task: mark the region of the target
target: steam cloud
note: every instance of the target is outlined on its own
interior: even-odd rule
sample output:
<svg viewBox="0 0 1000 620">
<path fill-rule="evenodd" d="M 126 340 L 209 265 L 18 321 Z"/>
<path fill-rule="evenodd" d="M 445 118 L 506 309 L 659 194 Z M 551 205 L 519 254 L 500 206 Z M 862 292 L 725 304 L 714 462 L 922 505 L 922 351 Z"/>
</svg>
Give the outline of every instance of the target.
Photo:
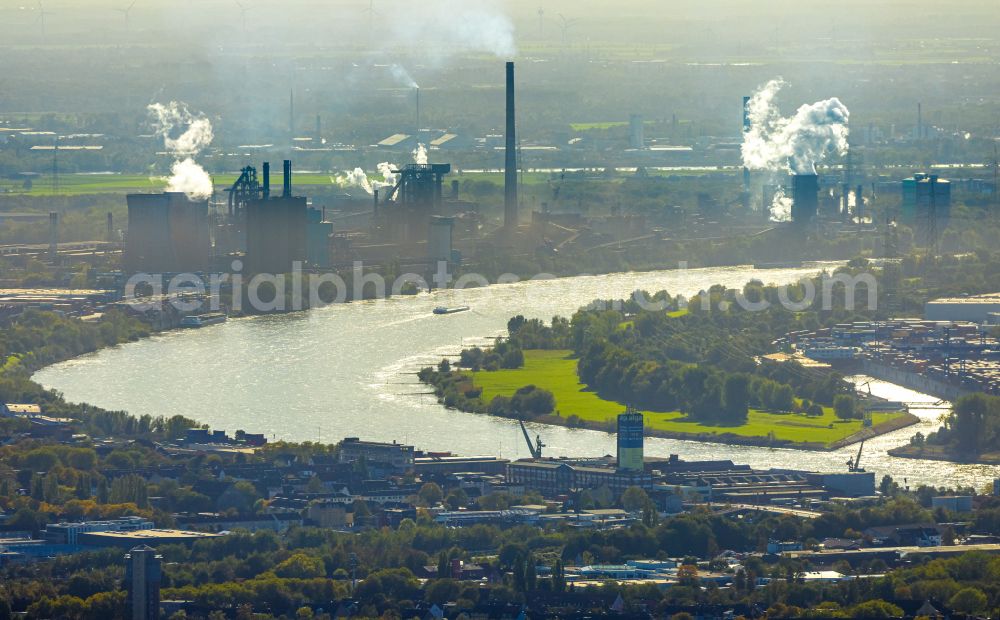
<svg viewBox="0 0 1000 620">
<path fill-rule="evenodd" d="M 428 164 L 428 152 L 426 146 L 422 143 L 418 143 L 417 148 L 412 151 L 414 163 L 421 165 L 425 165 Z"/>
<path fill-rule="evenodd" d="M 403 86 L 409 88 L 419 88 L 418 84 L 403 66 L 399 64 L 392 64 L 389 68 L 394 79 Z"/>
<path fill-rule="evenodd" d="M 373 194 L 373 186 L 367 175 L 362 168 L 358 167 L 351 171 L 346 171 L 344 174 L 330 179 L 335 184 L 347 187 L 358 187 L 365 190 L 369 195 Z"/>
<path fill-rule="evenodd" d="M 745 132 L 742 147 L 743 165 L 750 169 L 799 174 L 815 174 L 815 165 L 830 153 L 841 155 L 846 154 L 848 147 L 848 109 L 836 97 L 811 104 L 802 105 L 792 117 L 783 118 L 774 100 L 785 83 L 779 78 L 768 82 L 751 97 L 748 113 L 751 125 L 749 131 Z"/>
<path fill-rule="evenodd" d="M 788 222 L 792 220 L 791 215 L 793 203 L 792 198 L 786 195 L 784 189 L 779 186 L 776 190 L 769 209 L 771 221 L 780 222 Z"/>
<path fill-rule="evenodd" d="M 367 174 L 362 168 L 358 167 L 351 171 L 347 171 L 343 174 L 335 177 L 331 177 L 331 182 L 342 187 L 356 187 L 362 189 L 371 196 L 374 192 L 374 190 L 394 187 L 398 181 L 398 174 L 391 171 L 396 167 L 388 162 L 382 162 L 377 165 L 378 174 L 382 176 L 381 180 L 367 176 Z"/>
<path fill-rule="evenodd" d="M 166 150 L 172 154 L 174 158 L 166 191 L 185 193 L 189 200 L 206 199 L 212 195 L 213 189 L 211 178 L 204 168 L 195 162 L 194 158 L 210 145 L 214 137 L 211 122 L 203 116 L 193 114 L 184 103 L 175 101 L 168 104 L 153 103 L 147 109 L 152 117 L 156 134 L 162 137 Z"/>
</svg>

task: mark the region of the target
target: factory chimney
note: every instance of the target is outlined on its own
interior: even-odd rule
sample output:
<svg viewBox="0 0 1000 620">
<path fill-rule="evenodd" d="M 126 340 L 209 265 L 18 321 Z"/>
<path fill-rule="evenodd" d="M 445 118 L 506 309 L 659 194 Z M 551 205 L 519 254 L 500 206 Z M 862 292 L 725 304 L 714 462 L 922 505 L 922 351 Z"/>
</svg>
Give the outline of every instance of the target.
<svg viewBox="0 0 1000 620">
<path fill-rule="evenodd" d="M 745 165 L 742 172 L 743 184 L 743 205 L 745 209 L 749 209 L 750 205 L 750 195 L 751 177 L 749 168 Z M 743 96 L 742 103 L 742 126 L 744 134 L 751 132 L 750 105 L 751 97 L 747 96 Z M 762 209 L 766 215 L 769 210 L 763 205 Z"/>
<path fill-rule="evenodd" d="M 50 221 L 49 240 L 49 259 L 54 262 L 57 260 L 58 246 L 58 212 L 50 212 L 49 217 Z"/>
<path fill-rule="evenodd" d="M 514 75 L 514 62 L 506 62 L 506 133 L 505 156 L 505 199 L 504 222 L 505 228 L 511 231 L 516 229 L 518 222 L 517 169 L 517 161 L 515 127 L 515 98 Z"/>
<path fill-rule="evenodd" d="M 288 198 L 292 197 L 292 166 L 290 160 L 284 160 L 283 181 L 283 197 Z"/>
<path fill-rule="evenodd" d="M 115 241 L 114 237 L 113 220 L 113 214 L 110 212 L 107 213 L 106 224 L 107 229 L 106 232 L 106 239 L 109 243 Z"/>
<path fill-rule="evenodd" d="M 643 149 L 645 144 L 644 131 L 644 126 L 642 116 L 637 114 L 631 114 L 629 120 L 630 133 L 629 136 L 629 146 L 633 149 Z"/>
<path fill-rule="evenodd" d="M 262 192 L 264 201 L 265 200 L 269 199 L 270 189 L 270 167 L 269 162 L 263 162 L 263 185 Z"/>
<path fill-rule="evenodd" d="M 415 135 L 419 137 L 421 128 L 421 111 L 420 94 L 420 90 L 419 86 L 414 88 L 415 94 Z"/>
</svg>

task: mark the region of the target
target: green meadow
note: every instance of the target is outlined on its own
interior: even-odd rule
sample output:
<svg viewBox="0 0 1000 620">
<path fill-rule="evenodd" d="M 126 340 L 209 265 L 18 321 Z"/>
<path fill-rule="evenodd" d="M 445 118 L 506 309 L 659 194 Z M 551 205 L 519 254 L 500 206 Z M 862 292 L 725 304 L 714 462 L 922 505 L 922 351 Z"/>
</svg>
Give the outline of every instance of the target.
<svg viewBox="0 0 1000 620">
<path fill-rule="evenodd" d="M 625 410 L 624 404 L 603 399 L 580 382 L 576 373 L 576 360 L 565 350 L 529 350 L 525 353 L 525 365 L 518 369 L 468 373 L 476 386 L 482 388 L 482 400 L 487 403 L 496 395 L 512 396 L 517 389 L 530 384 L 551 391 L 555 397 L 557 414 L 564 419 L 575 416 L 588 423 L 612 425 L 617 415 Z M 643 411 L 646 426 L 653 431 L 672 434 L 711 435 L 732 435 L 749 438 L 773 438 L 780 441 L 828 445 L 846 438 L 863 429 L 861 420 L 842 421 L 836 418 L 831 408 L 825 406 L 823 415 L 812 417 L 796 413 L 782 413 L 751 409 L 746 423 L 738 426 L 715 426 L 692 421 L 679 411 L 667 412 Z M 899 417 L 899 413 L 874 413 L 872 425 L 877 426 Z"/>
</svg>

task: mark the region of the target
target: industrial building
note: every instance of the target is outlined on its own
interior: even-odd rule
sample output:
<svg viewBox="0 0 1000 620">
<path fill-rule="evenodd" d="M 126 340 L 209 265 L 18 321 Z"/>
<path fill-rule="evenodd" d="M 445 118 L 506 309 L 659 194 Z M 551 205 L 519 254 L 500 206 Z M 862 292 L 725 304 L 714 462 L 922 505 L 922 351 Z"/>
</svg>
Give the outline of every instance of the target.
<svg viewBox="0 0 1000 620">
<path fill-rule="evenodd" d="M 410 445 L 405 445 L 394 442 L 390 443 L 363 441 L 356 437 L 350 437 L 344 439 L 339 445 L 339 463 L 354 463 L 361 460 L 369 464 L 386 464 L 398 469 L 406 470 L 414 466 L 414 447 Z"/>
<path fill-rule="evenodd" d="M 431 216 L 429 224 L 428 243 L 428 258 L 434 262 L 442 261 L 455 262 L 453 243 L 454 217 L 435 216 Z"/>
<path fill-rule="evenodd" d="M 966 321 L 980 324 L 993 322 L 994 317 L 1000 316 L 1000 293 L 950 298 L 942 298 L 931 300 L 925 303 L 924 312 L 924 319 L 931 321 Z"/>
<path fill-rule="evenodd" d="M 648 490 L 652 489 L 652 474 L 643 471 L 623 470 L 612 467 L 602 466 L 596 463 L 588 464 L 559 459 L 524 459 L 507 464 L 507 484 L 522 485 L 527 489 L 537 491 L 546 497 L 571 494 L 575 489 L 595 489 L 606 486 L 617 496 L 624 492 L 629 486 L 636 486 Z"/>
<path fill-rule="evenodd" d="M 816 218 L 819 208 L 819 179 L 817 174 L 795 174 L 791 176 L 792 184 L 792 205 L 791 216 L 794 224 L 808 224 Z"/>
<path fill-rule="evenodd" d="M 199 540 L 223 537 L 225 534 L 167 529 L 147 529 L 132 531 L 113 531 L 80 533 L 78 539 L 81 545 L 100 547 L 123 547 L 130 548 L 138 544 L 153 546 L 173 544 L 192 544 Z"/>
<path fill-rule="evenodd" d="M 79 538 L 81 534 L 93 532 L 131 532 L 140 530 L 153 529 L 155 526 L 153 522 L 139 516 L 128 516 L 118 519 L 103 521 L 92 521 L 48 524 L 43 532 L 45 541 L 55 544 L 61 544 L 76 545 L 80 543 Z"/>
<path fill-rule="evenodd" d="M 413 246 L 426 242 L 429 234 L 433 216 L 441 214 L 443 176 L 451 172 L 451 164 L 409 164 L 394 172 L 399 175 L 399 180 L 393 187 L 387 190 L 384 202 L 377 203 L 374 226 L 380 239 L 402 245 L 413 254 Z"/>
<path fill-rule="evenodd" d="M 951 208 L 951 182 L 933 174 L 918 173 L 911 177 L 903 180 L 900 185 L 902 200 L 902 214 L 905 220 L 913 221 L 928 210 L 934 209 L 939 217 L 945 215 Z"/>
<path fill-rule="evenodd" d="M 280 274 L 292 271 L 294 262 L 305 264 L 307 257 L 307 202 L 305 197 L 292 196 L 291 161 L 285 160 L 284 165 L 283 193 L 278 197 L 270 197 L 268 176 L 269 170 L 265 167 L 263 188 L 260 196 L 246 201 L 246 253 L 245 268 L 248 273 L 255 274 L 259 273 Z"/>
<path fill-rule="evenodd" d="M 188 273 L 205 271 L 210 266 L 210 238 L 207 200 L 191 200 L 183 193 L 167 192 L 159 194 L 131 194 L 127 195 L 128 215 L 128 229 L 125 239 L 123 266 L 127 273 Z"/>
<path fill-rule="evenodd" d="M 325 210 L 308 207 L 306 213 L 307 218 L 306 241 L 306 258 L 310 267 L 329 267 L 331 262 L 330 239 L 334 231 L 334 226 L 332 222 L 326 221 Z"/>
</svg>

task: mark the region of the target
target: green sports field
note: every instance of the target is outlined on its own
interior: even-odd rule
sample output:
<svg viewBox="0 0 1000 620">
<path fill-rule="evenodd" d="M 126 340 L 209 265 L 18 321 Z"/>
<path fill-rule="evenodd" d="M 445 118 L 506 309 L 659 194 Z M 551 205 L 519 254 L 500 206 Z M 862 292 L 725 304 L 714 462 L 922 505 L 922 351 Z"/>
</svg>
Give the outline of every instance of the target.
<svg viewBox="0 0 1000 620">
<path fill-rule="evenodd" d="M 157 176 L 104 173 L 99 174 L 67 174 L 59 176 L 58 185 L 54 186 L 51 174 L 41 175 L 32 179 L 32 187 L 26 191 L 21 183 L 6 182 L 0 183 L 4 189 L 13 194 L 23 194 L 35 196 L 45 196 L 52 195 L 55 187 L 59 195 L 119 194 L 138 192 L 160 192 L 166 187 L 166 178 Z M 331 186 L 330 174 L 312 174 L 304 173 L 294 175 L 295 186 Z M 217 191 L 229 188 L 238 177 L 232 173 L 212 176 Z M 273 182 L 280 188 L 281 176 L 272 175 Z"/>
<path fill-rule="evenodd" d="M 532 383 L 555 394 L 557 412 L 564 419 L 574 414 L 584 421 L 610 425 L 624 409 L 623 404 L 603 399 L 579 382 L 576 372 L 576 360 L 570 357 L 570 351 L 525 350 L 525 365 L 520 369 L 470 373 L 476 386 L 483 388 L 482 400 L 487 403 L 496 395 L 511 396 L 519 388 Z M 646 426 L 654 431 L 699 435 L 717 435 L 728 434 L 750 438 L 768 438 L 772 433 L 775 440 L 827 445 L 846 438 L 862 429 L 861 420 L 843 421 L 837 419 L 830 408 L 824 408 L 824 416 L 810 417 L 803 414 L 773 413 L 757 410 L 751 410 L 746 424 L 738 426 L 713 426 L 687 420 L 685 414 L 678 412 L 654 412 L 644 411 Z M 902 415 L 896 413 L 874 413 L 873 422 L 875 427 Z"/>
</svg>

